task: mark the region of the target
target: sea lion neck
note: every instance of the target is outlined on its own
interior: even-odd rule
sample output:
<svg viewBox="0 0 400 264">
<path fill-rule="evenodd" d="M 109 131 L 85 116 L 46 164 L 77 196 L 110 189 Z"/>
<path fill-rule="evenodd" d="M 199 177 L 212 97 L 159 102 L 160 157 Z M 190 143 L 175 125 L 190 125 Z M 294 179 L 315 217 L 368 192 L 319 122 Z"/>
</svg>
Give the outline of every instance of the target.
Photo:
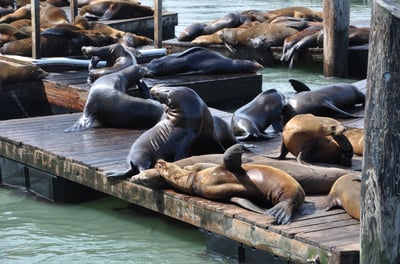
<svg viewBox="0 0 400 264">
<path fill-rule="evenodd" d="M 243 153 L 245 149 L 242 145 L 238 144 L 235 144 L 226 150 L 223 158 L 224 166 L 226 169 L 230 171 L 236 175 L 242 175 L 246 174 L 245 170 L 242 167 L 242 153 Z"/>
</svg>

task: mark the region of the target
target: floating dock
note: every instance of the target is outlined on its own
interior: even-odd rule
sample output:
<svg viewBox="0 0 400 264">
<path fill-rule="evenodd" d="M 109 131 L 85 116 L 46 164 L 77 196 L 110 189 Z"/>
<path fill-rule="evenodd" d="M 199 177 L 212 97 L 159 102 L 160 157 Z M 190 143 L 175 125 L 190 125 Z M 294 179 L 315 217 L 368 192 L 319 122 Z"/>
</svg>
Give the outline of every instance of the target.
<svg viewBox="0 0 400 264">
<path fill-rule="evenodd" d="M 0 121 L 0 181 L 4 184 L 23 187 L 37 194 L 52 200 L 74 200 L 74 196 L 85 196 L 92 189 L 124 200 L 198 227 L 210 234 L 214 234 L 229 240 L 238 259 L 245 260 L 255 252 L 265 252 L 296 263 L 304 263 L 312 261 L 316 263 L 359 263 L 360 242 L 359 237 L 360 224 L 341 209 L 336 209 L 325 212 L 296 218 L 290 225 L 275 225 L 271 217 L 251 212 L 235 205 L 216 202 L 179 193 L 173 190 L 154 190 L 126 181 L 111 184 L 103 174 L 103 170 L 126 169 L 126 157 L 132 143 L 143 131 L 139 130 L 99 128 L 73 133 L 62 132 L 79 118 L 80 113 L 67 114 Z M 276 138 L 268 141 L 255 142 L 254 155 L 261 159 L 257 154 L 273 154 L 278 152 L 280 139 Z M 231 113 L 211 108 L 212 113 L 221 117 L 227 121 L 231 119 Z M 363 127 L 363 119 L 344 120 L 344 124 L 356 127 Z M 306 200 L 316 201 L 321 198 L 317 196 L 307 196 Z M 80 190 L 70 188 L 74 183 L 80 185 Z M 360 164 L 360 157 L 354 157 L 354 164 Z M 365 87 L 365 80 L 358 84 Z"/>
</svg>

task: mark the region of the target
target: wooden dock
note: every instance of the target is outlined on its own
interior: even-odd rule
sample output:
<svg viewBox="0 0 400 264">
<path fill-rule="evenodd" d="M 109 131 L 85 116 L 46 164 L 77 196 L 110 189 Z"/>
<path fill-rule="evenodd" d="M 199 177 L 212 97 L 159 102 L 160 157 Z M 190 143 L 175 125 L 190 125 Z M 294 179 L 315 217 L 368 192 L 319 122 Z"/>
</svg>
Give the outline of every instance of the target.
<svg viewBox="0 0 400 264">
<path fill-rule="evenodd" d="M 239 247 L 245 246 L 252 250 L 269 253 L 296 263 L 304 263 L 314 260 L 318 263 L 358 263 L 360 246 L 359 235 L 360 223 L 353 219 L 341 209 L 296 218 L 291 224 L 282 226 L 274 224 L 271 217 L 251 212 L 235 205 L 216 202 L 179 193 L 172 190 L 153 190 L 127 181 L 111 184 L 103 175 L 104 170 L 126 168 L 125 160 L 132 142 L 144 131 L 123 129 L 99 128 L 73 133 L 66 133 L 62 131 L 72 125 L 79 117 L 80 113 L 67 114 L 0 121 L 0 181 L 4 184 L 24 186 L 29 190 L 40 195 L 52 198 L 59 196 L 58 192 L 67 192 L 66 188 L 54 185 L 60 178 L 130 202 L 190 224 L 210 232 L 235 241 Z M 279 138 L 256 143 L 255 154 L 260 153 L 269 154 L 278 152 Z M 227 121 L 232 114 L 211 108 L 213 114 L 219 115 Z M 352 119 L 345 123 L 353 126 L 362 127 L 362 119 Z M 307 196 L 306 200 L 315 201 L 320 198 Z"/>
</svg>

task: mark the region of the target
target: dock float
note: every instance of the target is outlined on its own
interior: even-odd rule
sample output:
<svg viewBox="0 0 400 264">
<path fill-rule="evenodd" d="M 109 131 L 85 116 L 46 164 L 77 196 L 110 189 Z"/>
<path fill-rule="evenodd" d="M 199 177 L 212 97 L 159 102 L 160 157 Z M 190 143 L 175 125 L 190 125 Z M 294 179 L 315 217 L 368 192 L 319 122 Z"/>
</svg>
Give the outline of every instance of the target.
<svg viewBox="0 0 400 264">
<path fill-rule="evenodd" d="M 0 182 L 6 185 L 19 186 L 44 197 L 56 201 L 60 194 L 67 196 L 85 195 L 85 189 L 72 191 L 60 182 L 74 183 L 149 209 L 197 227 L 209 234 L 214 234 L 229 240 L 238 259 L 244 260 L 254 252 L 273 254 L 279 258 L 296 263 L 359 263 L 360 242 L 359 237 L 360 223 L 341 209 L 337 209 L 297 218 L 290 225 L 274 225 L 272 217 L 255 213 L 231 204 L 222 203 L 179 193 L 171 189 L 163 190 L 154 190 L 124 180 L 113 184 L 109 182 L 103 174 L 103 170 L 126 169 L 125 160 L 132 142 L 144 131 L 123 129 L 97 128 L 79 132 L 69 133 L 62 132 L 79 118 L 80 113 L 67 114 L 0 121 Z M 256 145 L 257 153 L 268 154 L 278 150 L 279 137 Z M 212 113 L 228 121 L 232 114 L 211 108 Z M 349 121 L 352 126 L 362 126 L 362 118 Z M 321 197 L 315 196 L 307 196 L 306 200 L 315 201 Z"/>
</svg>

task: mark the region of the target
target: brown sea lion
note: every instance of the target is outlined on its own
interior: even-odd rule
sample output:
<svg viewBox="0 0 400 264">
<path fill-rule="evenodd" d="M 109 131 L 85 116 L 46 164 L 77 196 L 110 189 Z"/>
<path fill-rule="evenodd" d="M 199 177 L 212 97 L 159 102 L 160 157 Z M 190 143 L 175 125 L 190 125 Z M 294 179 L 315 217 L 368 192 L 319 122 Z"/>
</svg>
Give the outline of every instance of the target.
<svg viewBox="0 0 400 264">
<path fill-rule="evenodd" d="M 360 118 L 358 116 L 351 114 L 343 110 L 353 108 L 356 104 L 365 104 L 365 94 L 360 91 L 357 87 L 351 84 L 343 83 L 329 85 L 312 90 L 298 93 L 291 97 L 288 101 L 288 105 L 292 107 L 295 113 L 299 114 L 310 113 L 317 115 L 328 116 L 338 116 L 348 118 Z M 306 87 L 308 86 L 297 80 L 291 79 L 289 81 L 295 90 L 297 86 Z"/>
<path fill-rule="evenodd" d="M 315 116 L 312 114 L 298 114 L 289 120 L 285 125 L 283 129 L 282 136 L 281 151 L 278 159 L 284 159 L 289 152 L 296 156 L 299 163 L 310 162 L 320 162 L 340 164 L 347 167 L 351 167 L 351 162 L 353 154 L 353 150 L 351 145 L 347 138 L 343 135 L 345 128 L 340 122 L 332 118 Z"/>
<path fill-rule="evenodd" d="M 267 16 L 269 21 L 276 18 L 276 17 L 285 16 L 290 16 L 296 18 L 305 18 L 316 21 L 322 21 L 323 17 L 323 12 L 319 11 L 315 11 L 309 8 L 305 7 L 298 6 L 294 6 L 292 7 L 287 7 L 279 9 L 272 10 L 266 13 L 266 18 Z"/>
<path fill-rule="evenodd" d="M 237 27 L 243 23 L 245 19 L 245 16 L 244 16 L 238 12 L 232 12 L 225 15 L 221 18 L 217 19 L 206 24 L 206 25 L 203 29 L 203 34 L 208 35 L 214 33 L 219 30 L 223 28 L 233 28 Z"/>
<path fill-rule="evenodd" d="M 87 129 L 91 128 L 95 125 L 95 121 L 103 126 L 110 127 L 121 127 L 150 128 L 159 121 L 163 113 L 163 106 L 158 102 L 151 99 L 146 99 L 130 96 L 126 93 L 126 89 L 133 84 L 137 83 L 144 75 L 144 69 L 136 63 L 115 72 L 101 76 L 94 82 L 90 88 L 88 96 L 82 115 L 74 125 L 64 131 L 69 132 Z"/>
<path fill-rule="evenodd" d="M 4 16 L 0 17 L 0 23 L 10 23 L 17 20 L 22 19 L 30 19 L 31 17 L 31 8 L 30 4 L 21 7 L 17 9 L 13 12 Z"/>
<path fill-rule="evenodd" d="M 151 88 L 151 93 L 154 98 L 166 106 L 164 116 L 159 122 L 139 136 L 135 142 L 133 142 L 127 157 L 129 168 L 123 171 L 114 170 L 105 172 L 106 177 L 111 178 L 127 178 L 152 167 L 158 159 L 173 161 L 197 154 L 204 154 L 212 152 L 221 153 L 225 150 L 216 139 L 214 129 L 212 116 L 207 106 L 197 93 L 191 89 L 184 86 L 170 87 L 158 85 Z"/>
<path fill-rule="evenodd" d="M 363 155 L 364 145 L 364 129 L 362 128 L 354 128 L 346 127 L 346 130 L 343 134 L 347 137 L 351 144 L 353 148 L 354 154 L 361 156 Z"/>
<path fill-rule="evenodd" d="M 258 63 L 249 60 L 233 59 L 224 56 L 217 52 L 201 47 L 193 47 L 180 53 L 171 54 L 160 58 L 151 60 L 147 67 L 153 74 L 157 76 L 177 74 L 193 74 L 238 73 L 252 73 L 262 69 L 264 67 Z"/>
<path fill-rule="evenodd" d="M 69 22 L 68 18 L 65 12 L 62 8 L 58 7 L 55 6 L 49 3 L 43 2 L 40 5 L 40 24 L 41 28 L 48 28 L 52 26 L 52 25 L 63 24 L 68 24 Z"/>
<path fill-rule="evenodd" d="M 369 43 L 369 36 L 370 28 L 368 27 L 358 27 L 351 25 L 350 24 L 349 31 L 349 46 L 359 45 L 363 45 L 364 44 Z"/>
<path fill-rule="evenodd" d="M 281 46 L 285 38 L 299 31 L 298 30 L 278 24 L 260 23 L 262 24 L 257 24 L 247 29 L 242 31 L 238 31 L 234 29 L 224 28 L 220 36 L 221 38 L 226 44 L 234 46 L 246 46 L 252 48 L 260 48 L 264 49 L 268 48 L 272 46 Z"/>
<path fill-rule="evenodd" d="M 29 37 L 30 36 L 21 30 L 9 24 L 3 23 L 1 24 L 0 25 L 0 46 L 1 46 L 5 43 L 12 41 Z"/>
<path fill-rule="evenodd" d="M 334 184 L 331 189 L 327 197 L 320 202 L 315 205 L 320 210 L 328 210 L 337 206 L 342 208 L 352 217 L 360 221 L 360 215 L 361 183 L 361 176 L 359 172 L 355 172 L 341 176 Z"/>
<path fill-rule="evenodd" d="M 195 39 L 197 37 L 201 35 L 203 35 L 203 30 L 206 25 L 206 23 L 195 22 L 184 28 L 180 33 L 178 37 L 178 40 L 181 41 L 191 41 Z"/>
<path fill-rule="evenodd" d="M 222 31 L 218 31 L 214 33 L 209 35 L 202 35 L 197 37 L 191 41 L 191 44 L 196 45 L 203 46 L 217 44 L 222 44 L 224 43 L 220 37 L 220 35 Z"/>
<path fill-rule="evenodd" d="M 20 82 L 36 80 L 40 80 L 46 77 L 48 73 L 37 66 L 32 64 L 23 64 L 2 60 L 0 63 L 0 78 L 3 84 L 8 84 Z"/>
<path fill-rule="evenodd" d="M 247 199 L 254 203 L 270 208 L 264 212 L 273 216 L 277 224 L 287 224 L 291 222 L 291 218 L 294 212 L 303 204 L 305 196 L 304 190 L 295 179 L 283 171 L 269 166 L 258 164 L 242 164 L 241 158 L 244 148 L 241 144 L 236 144 L 225 151 L 223 163 L 218 166 L 208 168 L 198 171 L 185 170 L 173 163 L 169 163 L 163 160 L 158 160 L 154 167 L 167 182 L 175 188 L 188 194 L 195 195 L 209 199 L 227 201 L 234 197 L 238 197 Z"/>
<path fill-rule="evenodd" d="M 279 160 L 271 159 L 261 155 L 254 156 L 244 153 L 243 159 L 243 163 L 253 163 L 266 165 L 274 167 L 284 171 L 296 179 L 308 195 L 323 194 L 328 194 L 335 181 L 341 176 L 350 172 L 351 171 L 339 168 L 313 165 L 312 166 L 301 164 L 288 160 Z M 220 165 L 223 161 L 223 154 L 206 154 L 202 155 L 197 155 L 178 160 L 173 163 L 183 168 L 187 168 L 190 170 L 199 170 L 210 167 Z M 168 184 L 154 168 L 145 170 L 140 173 L 131 177 L 130 181 L 139 184 L 152 188 L 169 188 Z"/>
<path fill-rule="evenodd" d="M 151 7 L 142 5 L 136 2 L 132 2 L 117 0 L 98 0 L 80 8 L 79 15 L 87 17 L 89 19 L 107 20 L 116 19 L 123 19 L 143 17 L 147 16 L 151 16 L 155 13 Z"/>
<path fill-rule="evenodd" d="M 231 120 L 231 126 L 237 139 L 241 140 L 254 139 L 272 139 L 271 135 L 268 135 L 264 132 L 271 124 L 276 132 L 282 132 L 281 113 L 285 103 L 285 96 L 275 89 L 270 89 L 262 92 L 256 96 L 253 100 L 239 108 L 233 113 Z"/>
</svg>

